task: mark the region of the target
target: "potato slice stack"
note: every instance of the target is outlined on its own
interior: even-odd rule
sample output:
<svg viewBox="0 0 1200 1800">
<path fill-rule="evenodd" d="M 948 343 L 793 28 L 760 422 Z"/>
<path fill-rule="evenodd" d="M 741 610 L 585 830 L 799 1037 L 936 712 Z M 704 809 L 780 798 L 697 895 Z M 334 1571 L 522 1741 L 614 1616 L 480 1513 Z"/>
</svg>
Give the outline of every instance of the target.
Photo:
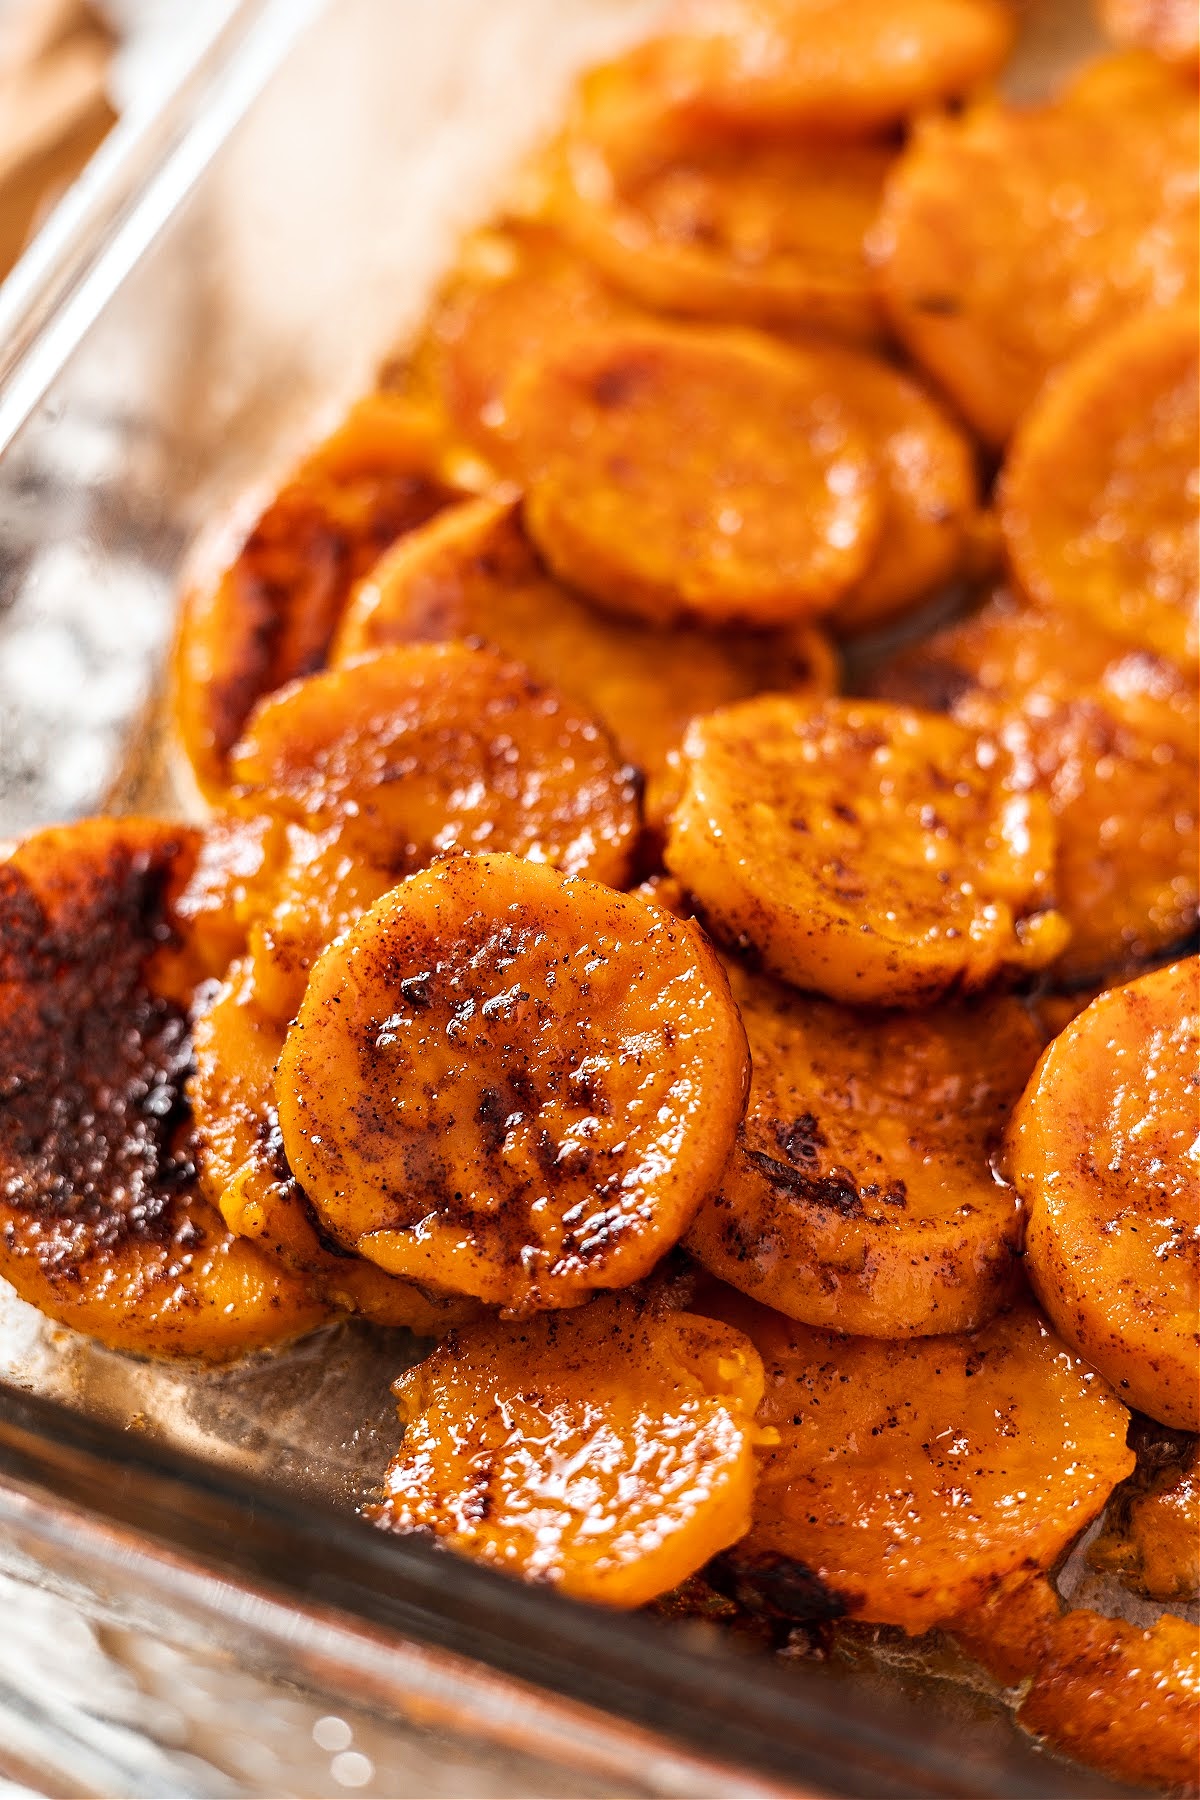
<svg viewBox="0 0 1200 1800">
<path fill-rule="evenodd" d="M 1124 48 L 1037 108 L 1013 108 L 990 91 L 1014 32 L 1000 0 L 723 0 L 581 79 L 560 134 L 521 175 L 509 211 L 467 239 L 418 339 L 274 497 L 229 565 L 186 597 L 174 666 L 178 737 L 213 814 L 203 833 L 136 822 L 92 823 L 31 840 L 1 866 L 0 1270 L 54 1318 L 147 1353 L 226 1356 L 350 1313 L 440 1341 L 397 1385 L 405 1435 L 370 1512 L 378 1524 L 612 1607 L 644 1605 L 698 1574 L 761 1619 L 953 1631 L 1020 1699 L 1029 1726 L 1125 1778 L 1175 1780 L 1193 1752 L 1195 1662 L 1170 1616 L 1146 1631 L 1061 1602 L 1053 1572 L 1107 1505 L 1095 1557 L 1172 1606 L 1196 1580 L 1185 1543 L 1195 1504 L 1197 904 L 1195 92 L 1168 7 L 1109 7 Z M 1120 1685 L 1120 1729 L 1098 1728 L 1092 1695 Z"/>
</svg>

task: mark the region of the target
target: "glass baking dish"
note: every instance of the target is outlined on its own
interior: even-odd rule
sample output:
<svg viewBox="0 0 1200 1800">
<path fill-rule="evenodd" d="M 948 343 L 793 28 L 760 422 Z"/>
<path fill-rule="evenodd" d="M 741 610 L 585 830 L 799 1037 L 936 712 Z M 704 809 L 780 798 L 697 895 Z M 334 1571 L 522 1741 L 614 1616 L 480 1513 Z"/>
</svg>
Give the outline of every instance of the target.
<svg viewBox="0 0 1200 1800">
<path fill-rule="evenodd" d="M 0 836 L 104 807 L 187 810 L 158 719 L 161 665 L 180 583 L 251 516 L 260 495 L 415 326 L 461 231 L 493 209 L 518 156 L 554 120 L 571 73 L 652 24 L 653 0 L 254 0 L 241 8 L 145 143 L 94 190 L 0 363 Z M 289 1351 L 214 1374 L 112 1356 L 43 1321 L 0 1284 L 0 1572 L 49 1584 L 98 1616 L 220 1653 L 379 1713 L 413 1754 L 413 1793 L 1092 1796 L 1125 1791 L 1037 1750 L 946 1649 L 916 1656 L 886 1632 L 851 1634 L 823 1664 L 800 1651 L 774 1657 L 699 1622 L 607 1616 L 368 1528 L 355 1509 L 379 1478 L 396 1435 L 389 1383 L 413 1352 L 399 1335 L 340 1325 Z M 1048 83 L 1085 43 L 1081 0 L 1030 0 L 1029 29 L 1012 80 L 1023 92 Z"/>
</svg>

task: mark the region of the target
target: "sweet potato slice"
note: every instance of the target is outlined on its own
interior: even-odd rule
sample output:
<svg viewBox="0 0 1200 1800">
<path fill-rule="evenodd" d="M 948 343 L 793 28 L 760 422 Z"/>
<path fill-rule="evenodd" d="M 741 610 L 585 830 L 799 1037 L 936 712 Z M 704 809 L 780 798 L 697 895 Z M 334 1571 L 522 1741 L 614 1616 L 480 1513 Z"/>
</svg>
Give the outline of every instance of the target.
<svg viewBox="0 0 1200 1800">
<path fill-rule="evenodd" d="M 1087 1558 L 1091 1568 L 1116 1575 L 1139 1592 L 1159 1601 L 1194 1601 L 1200 1584 L 1200 1442 L 1191 1434 L 1168 1432 L 1140 1420 L 1131 1440 L 1139 1458 L 1136 1471 L 1113 1496 L 1105 1515 L 1102 1532 L 1088 1545 Z"/>
<path fill-rule="evenodd" d="M 1072 927 L 1072 938 L 1056 967 L 1056 978 L 1076 986 L 1110 971 L 1115 975 L 1184 941 L 1195 928 L 1198 902 L 1200 780 L 1196 686 L 1174 666 L 1110 637 L 1069 611 L 1042 612 L 1001 593 L 970 618 L 946 628 L 886 665 L 871 682 L 874 694 L 949 713 L 964 725 L 998 737 L 1030 761 L 1054 811 L 1059 833 L 1054 887 L 1058 906 Z"/>
<path fill-rule="evenodd" d="M 530 476 L 526 518 L 530 533 L 555 574 L 615 611 L 662 625 L 688 617 L 711 624 L 786 625 L 828 611 L 865 571 L 881 525 L 877 469 L 863 432 L 824 378 L 818 358 L 748 332 L 648 324 L 610 328 L 567 344 L 515 384 L 510 402 Z"/>
<path fill-rule="evenodd" d="M 1105 107 L 1063 103 L 1026 111 L 985 104 L 960 117 L 925 120 L 892 171 L 872 243 L 883 297 L 896 333 L 985 439 L 1000 445 L 1028 409 L 1048 371 L 1101 331 L 1150 307 L 1195 300 L 1198 259 L 1195 147 L 1198 119 L 1196 95 L 1181 83 L 1148 108 L 1137 96 Z"/>
<path fill-rule="evenodd" d="M 510 856 L 454 858 L 407 880 L 370 911 L 317 964 L 277 1070 L 279 1114 L 288 1160 L 335 1238 L 397 1274 L 521 1311 L 579 1303 L 597 1288 L 621 1287 L 641 1278 L 679 1237 L 719 1175 L 744 1107 L 748 1067 L 745 1036 L 718 960 L 698 929 L 636 899 Z"/>
<path fill-rule="evenodd" d="M 699 900 L 705 918 L 726 943 L 752 945 L 771 969 L 791 982 L 847 1002 L 912 1006 L 955 992 L 972 993 L 1005 973 L 1044 966 L 1063 950 L 1068 928 L 1051 906 L 1049 878 L 1056 838 L 1046 796 L 1019 790 L 1006 753 L 947 719 L 869 701 L 802 702 L 765 695 L 693 722 L 685 744 L 687 788 L 670 826 L 666 865 Z"/>
<path fill-rule="evenodd" d="M 751 1529 L 732 1556 L 744 1582 L 759 1586 L 764 1598 L 803 1590 L 803 1574 L 828 1610 L 835 1598 L 849 1615 L 920 1632 L 963 1611 L 1001 1577 L 1030 1563 L 1048 1566 L 1096 1513 L 1134 1461 L 1125 1444 L 1128 1413 L 1103 1382 L 1069 1352 L 1030 1305 L 1020 1305 L 975 1333 L 891 1342 L 814 1331 L 724 1291 L 703 1297 L 703 1308 L 743 1329 L 762 1355 L 767 1380 L 758 1422 L 778 1433 L 778 1444 L 764 1453 Z"/>
<path fill-rule="evenodd" d="M 1098 337 L 1058 372 L 1015 435 L 1002 476 L 1000 517 L 1011 567 L 1022 589 L 1037 605 L 1077 613 L 1084 625 L 1122 637 L 1193 670 L 1200 641 L 1198 566 L 1200 555 L 1200 346 L 1194 305 L 1171 311 L 1150 313 Z"/>
<path fill-rule="evenodd" d="M 286 1268 L 302 1272 L 310 1289 L 334 1311 L 360 1314 L 383 1325 L 405 1327 L 423 1336 L 439 1337 L 470 1314 L 471 1308 L 458 1299 L 431 1294 L 344 1250 L 324 1233 L 284 1154 L 275 1101 L 274 1068 L 283 1047 L 286 1029 L 258 1005 L 253 959 L 239 963 L 195 1018 L 195 1067 L 186 1087 L 195 1120 L 194 1156 L 201 1185 L 231 1231 Z"/>
<path fill-rule="evenodd" d="M 864 574 L 838 604 L 828 622 L 840 635 L 852 634 L 882 626 L 959 574 L 972 551 L 979 524 L 978 478 L 972 449 L 962 430 L 916 381 L 876 357 L 826 344 L 818 351 L 831 389 L 849 406 L 866 431 L 881 470 L 883 522 L 878 543 Z"/>
<path fill-rule="evenodd" d="M 405 872 L 452 848 L 507 850 L 620 885 L 625 878 L 640 823 L 635 772 L 621 764 L 605 729 L 559 693 L 536 682 L 526 669 L 491 652 L 461 644 L 421 644 L 389 650 L 294 684 L 258 707 L 231 758 L 230 805 L 250 815 L 267 812 L 316 832 L 339 832 L 344 846 L 378 867 Z"/>
<path fill-rule="evenodd" d="M 653 310 L 716 320 L 807 326 L 856 340 L 875 340 L 883 325 L 865 253 L 865 240 L 879 207 L 884 176 L 896 152 L 884 143 L 808 141 L 795 145 L 695 138 L 681 142 L 654 109 L 652 84 L 647 92 L 644 47 L 585 76 L 559 157 L 561 178 L 551 186 L 550 214 L 568 242 L 632 299 Z"/>
<path fill-rule="evenodd" d="M 1021 1003 L 1009 997 L 901 1015 L 851 1009 L 805 995 L 731 964 L 730 981 L 750 1043 L 753 1081 L 744 1127 L 718 1192 L 703 1205 L 686 1239 L 691 1254 L 713 1274 L 788 1316 L 815 1326 L 888 1339 L 957 1332 L 982 1325 L 1015 1290 L 1022 1220 L 1011 1191 L 997 1185 L 989 1162 L 1042 1047 L 1042 1035 Z"/>
<path fill-rule="evenodd" d="M 192 1130 L 183 1088 L 191 1054 L 186 1005 L 192 982 L 204 968 L 173 905 L 198 853 L 198 834 L 186 827 L 138 819 L 98 820 L 35 835 L 0 864 L 0 1274 L 47 1316 L 111 1347 L 151 1355 L 220 1361 L 308 1331 L 328 1316 L 309 1286 L 230 1234 L 196 1187 Z"/>
<path fill-rule="evenodd" d="M 548 576 L 523 532 L 515 503 L 476 499 L 446 512 L 385 556 L 351 601 L 333 653 L 338 661 L 398 643 L 457 639 L 486 644 L 524 661 L 536 677 L 578 697 L 612 732 L 622 758 L 641 770 L 647 782 L 646 813 L 655 821 L 667 812 L 677 781 L 671 760 L 692 717 L 768 688 L 827 695 L 836 686 L 836 657 L 818 629 L 803 625 L 785 633 L 709 632 L 683 628 L 667 631 L 603 613 Z"/>
<path fill-rule="evenodd" d="M 1065 1611 L 1045 1577 L 1016 1574 L 1003 1581 L 981 1607 L 955 1626 L 954 1636 L 1002 1681 L 1026 1687 L 1016 1713 L 1020 1722 L 1058 1749 L 1117 1778 L 1157 1788 L 1186 1791 L 1193 1784 L 1200 1750 L 1200 1647 L 1195 1626 L 1167 1614 L 1147 1629 L 1082 1608 Z"/>
<path fill-rule="evenodd" d="M 193 588 L 183 602 L 173 661 L 173 713 L 179 737 L 201 789 L 210 799 L 222 796 L 228 755 L 258 700 L 293 679 L 320 668 L 348 591 L 398 535 L 427 519 L 454 496 L 438 472 L 438 426 L 429 416 L 391 395 L 375 394 L 358 401 L 338 430 L 308 457 L 267 507 L 232 563 L 210 584 Z"/>
<path fill-rule="evenodd" d="M 514 460 L 513 431 L 508 404 L 508 393 L 516 374 L 573 334 L 603 325 L 631 310 L 594 268 L 572 253 L 553 229 L 532 221 L 508 220 L 469 235 L 461 247 L 456 269 L 435 301 L 428 325 L 401 377 L 415 397 L 437 399 L 462 435 L 502 471 L 511 472 Z"/>
<path fill-rule="evenodd" d="M 370 1513 L 386 1530 L 428 1533 L 460 1553 L 580 1598 L 623 1609 L 638 1606 L 675 1586 L 746 1530 L 754 1486 L 755 1410 L 762 1393 L 762 1362 L 742 1333 L 708 1319 L 657 1309 L 640 1293 L 600 1297 L 583 1309 L 512 1324 L 484 1324 L 460 1332 L 395 1384 L 406 1434 L 385 1479 L 385 1498 Z"/>
<path fill-rule="evenodd" d="M 1200 1430 L 1197 1360 L 1200 1299 L 1200 1171 L 1197 1167 L 1197 1055 L 1200 1050 L 1200 961 L 1192 957 L 1101 995 L 1049 1046 L 1013 1117 L 1008 1154 L 1013 1180 L 1027 1207 L 1027 1272 L 1043 1304 L 1065 1339 L 1099 1369 L 1135 1407 L 1175 1429 Z"/>
<path fill-rule="evenodd" d="M 1106 31 L 1118 43 L 1147 49 L 1170 64 L 1194 70 L 1200 61 L 1200 14 L 1191 0 L 1099 0 L 1099 13 Z"/>
<path fill-rule="evenodd" d="M 674 110 L 702 128 L 722 127 L 749 134 L 856 137 L 890 126 L 941 101 L 965 94 L 998 73 L 1014 37 L 1012 11 L 997 0 L 811 0 L 729 0 L 723 7 L 700 10 L 693 33 L 655 41 L 642 50 L 643 79 L 670 95 Z"/>
</svg>

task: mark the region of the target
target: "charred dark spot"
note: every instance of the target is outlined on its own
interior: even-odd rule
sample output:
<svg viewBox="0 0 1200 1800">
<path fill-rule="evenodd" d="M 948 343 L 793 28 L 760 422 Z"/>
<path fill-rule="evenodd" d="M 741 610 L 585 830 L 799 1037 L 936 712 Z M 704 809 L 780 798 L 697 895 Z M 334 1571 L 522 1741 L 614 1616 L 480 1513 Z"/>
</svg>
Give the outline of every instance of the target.
<svg viewBox="0 0 1200 1800">
<path fill-rule="evenodd" d="M 917 295 L 911 303 L 912 310 L 929 316 L 954 317 L 962 312 L 962 303 L 956 296 L 937 294 Z"/>
<path fill-rule="evenodd" d="M 404 978 L 399 985 L 402 998 L 415 1010 L 427 1010 L 431 1004 L 431 990 L 428 978 L 424 976 Z"/>
<path fill-rule="evenodd" d="M 192 1064 L 189 1023 L 179 1007 L 150 990 L 147 963 L 172 937 L 165 895 L 184 841 L 162 837 L 146 844 L 130 839 L 114 836 L 97 855 L 86 842 L 77 847 L 54 887 L 43 881 L 38 892 L 22 870 L 20 853 L 0 869 L 0 1199 L 12 1215 L 29 1219 L 37 1256 L 49 1273 L 64 1276 L 129 1241 L 171 1244 L 186 1221 L 179 1202 L 191 1191 L 196 1174 L 185 1085 Z"/>
<path fill-rule="evenodd" d="M 602 409 L 614 409 L 624 406 L 637 397 L 647 383 L 649 371 L 640 361 L 629 360 L 600 370 L 590 383 L 590 395 L 595 404 Z"/>
<path fill-rule="evenodd" d="M 826 1147 L 827 1141 L 813 1113 L 804 1113 L 788 1124 L 777 1122 L 775 1126 L 775 1136 L 780 1148 L 791 1164 L 803 1167 L 815 1167 L 819 1162 L 819 1150 Z"/>
<path fill-rule="evenodd" d="M 745 1154 L 748 1161 L 769 1184 L 792 1200 L 834 1211 L 847 1218 L 861 1216 L 863 1208 L 858 1186 L 843 1170 L 831 1170 L 823 1174 L 810 1174 L 777 1160 L 762 1152 L 747 1150 Z"/>
<path fill-rule="evenodd" d="M 840 1619 L 853 1609 L 850 1600 L 829 1587 L 814 1571 L 798 1559 L 771 1552 L 739 1553 L 735 1550 L 715 1559 L 707 1571 L 714 1586 L 756 1616 L 778 1617 L 803 1622 L 821 1622 Z"/>
</svg>

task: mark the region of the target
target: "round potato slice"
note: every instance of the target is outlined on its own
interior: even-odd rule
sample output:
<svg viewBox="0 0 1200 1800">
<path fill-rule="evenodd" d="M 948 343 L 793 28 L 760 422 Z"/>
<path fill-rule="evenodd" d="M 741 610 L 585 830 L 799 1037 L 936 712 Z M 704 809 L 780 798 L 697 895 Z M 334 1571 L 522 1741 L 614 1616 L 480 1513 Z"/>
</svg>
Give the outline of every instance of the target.
<svg viewBox="0 0 1200 1800">
<path fill-rule="evenodd" d="M 570 244 L 641 305 L 656 311 L 757 324 L 801 324 L 860 341 L 879 337 L 882 321 L 865 253 L 865 240 L 880 205 L 883 179 L 895 153 L 887 144 L 809 141 L 797 145 L 694 138 L 679 144 L 654 110 L 645 82 L 645 49 L 586 75 L 560 155 L 561 178 L 551 186 L 550 215 Z"/>
<path fill-rule="evenodd" d="M 612 732 L 620 754 L 643 773 L 647 783 L 646 812 L 653 822 L 665 816 L 678 785 L 673 761 L 691 717 L 768 688 L 828 695 L 837 685 L 836 657 L 829 643 L 815 627 L 801 625 L 786 633 L 708 632 L 683 628 L 666 631 L 601 612 L 548 576 L 524 534 L 515 503 L 476 499 L 448 511 L 389 552 L 359 589 L 348 610 L 335 647 L 335 661 L 410 641 L 459 639 L 486 644 L 525 661 L 536 677 L 577 696 Z"/>
<path fill-rule="evenodd" d="M 385 1499 L 368 1512 L 386 1530 L 432 1534 L 449 1548 L 516 1575 L 610 1607 L 633 1608 L 674 1587 L 748 1528 L 754 1486 L 755 1410 L 762 1393 L 762 1362 L 743 1334 L 709 1319 L 658 1310 L 641 1294 L 598 1298 L 582 1310 L 511 1324 L 482 1324 L 461 1332 L 395 1383 L 406 1434 L 385 1478 Z"/>
<path fill-rule="evenodd" d="M 1002 592 L 968 619 L 948 627 L 886 665 L 871 682 L 874 694 L 949 713 L 965 726 L 994 735 L 1031 762 L 1054 810 L 1059 834 L 1054 886 L 1059 909 L 1071 924 L 1072 937 L 1056 968 L 1056 978 L 1075 985 L 1120 972 L 1183 942 L 1197 926 L 1200 782 L 1196 686 L 1172 665 L 1110 637 L 1069 611 L 1039 611 Z"/>
<path fill-rule="evenodd" d="M 227 759 L 257 700 L 293 679 L 320 668 L 347 593 L 395 538 L 431 516 L 455 494 L 438 475 L 438 427 L 427 414 L 390 395 L 375 394 L 358 401 L 337 431 L 314 451 L 272 500 L 235 558 L 214 583 L 196 587 L 184 599 L 173 658 L 172 707 L 178 735 L 201 790 L 210 798 L 221 798 L 227 778 Z"/>
<path fill-rule="evenodd" d="M 113 1348 L 155 1356 L 220 1361 L 310 1331 L 329 1315 L 308 1285 L 229 1233 L 197 1188 L 193 1166 L 194 1140 L 184 1089 L 191 1051 L 185 1001 L 203 967 L 173 906 L 198 854 L 198 834 L 185 827 L 138 819 L 98 820 L 36 834 L 0 863 L 0 1275 L 44 1314 Z"/>
<path fill-rule="evenodd" d="M 954 1626 L 955 1638 L 1006 1686 L 1022 1685 L 1018 1721 L 1056 1748 L 1137 1787 L 1186 1791 L 1194 1782 L 1200 1747 L 1200 1654 L 1195 1625 L 1167 1614 L 1146 1628 L 1084 1608 L 1065 1610 L 1047 1577 L 1020 1572 L 999 1583 L 983 1604 Z"/>
<path fill-rule="evenodd" d="M 1099 0 L 1098 10 L 1105 29 L 1117 43 L 1149 49 L 1166 62 L 1184 68 L 1194 69 L 1200 61 L 1200 14 L 1192 0 Z"/>
<path fill-rule="evenodd" d="M 979 522 L 979 485 L 973 450 L 964 433 L 917 383 L 877 357 L 830 345 L 815 346 L 833 391 L 848 405 L 866 430 L 881 469 L 883 522 L 877 546 L 864 574 L 839 603 L 827 623 L 842 636 L 881 627 L 958 575 L 972 547 Z"/>
<path fill-rule="evenodd" d="M 725 4 L 698 8 L 693 33 L 654 41 L 641 50 L 642 79 L 699 127 L 721 126 L 749 134 L 855 137 L 893 125 L 946 99 L 960 96 L 997 74 L 1007 55 L 1014 33 L 1012 11 L 997 0 L 830 0 L 725 0 Z"/>
<path fill-rule="evenodd" d="M 703 1307 L 745 1331 L 763 1358 L 767 1383 L 758 1423 L 778 1433 L 778 1444 L 763 1455 L 751 1530 L 730 1556 L 744 1582 L 778 1604 L 805 1591 L 825 1609 L 919 1633 L 966 1610 L 1000 1578 L 1030 1563 L 1048 1567 L 1099 1510 L 1135 1460 L 1124 1444 L 1129 1415 L 1102 1380 L 1067 1350 L 1032 1307 L 1023 1304 L 974 1333 L 896 1343 L 817 1332 L 728 1294 Z"/>
<path fill-rule="evenodd" d="M 457 429 L 501 471 L 512 471 L 514 452 L 508 394 L 517 373 L 577 332 L 601 326 L 631 310 L 593 266 L 579 259 L 552 229 L 531 221 L 508 220 L 470 235 L 461 246 L 457 267 L 437 298 L 424 334 L 401 376 L 417 397 L 437 397 Z"/>
<path fill-rule="evenodd" d="M 1000 518 L 1012 570 L 1025 593 L 1043 608 L 1075 612 L 1086 625 L 1129 640 L 1194 671 L 1200 636 L 1200 339 L 1194 306 L 1136 318 L 1091 343 L 1051 381 L 1013 440 L 1001 481 Z"/>
<path fill-rule="evenodd" d="M 698 929 L 638 900 L 512 857 L 453 858 L 402 883 L 318 962 L 277 1070 L 279 1112 L 287 1158 L 333 1236 L 396 1274 L 520 1311 L 578 1304 L 597 1288 L 622 1287 L 643 1276 L 680 1236 L 719 1175 L 744 1107 L 748 1069 L 746 1040 L 720 964 Z"/>
<path fill-rule="evenodd" d="M 453 848 L 503 849 L 620 886 L 628 872 L 640 820 L 635 772 L 622 765 L 604 729 L 559 693 L 536 682 L 523 666 L 465 644 L 421 644 L 379 652 L 354 664 L 297 682 L 258 707 L 231 758 L 230 804 L 247 814 L 270 813 L 318 832 L 340 831 L 344 846 L 377 867 L 403 872 Z"/>
<path fill-rule="evenodd" d="M 285 1267 L 304 1273 L 311 1289 L 334 1311 L 360 1314 L 384 1325 L 407 1328 L 423 1336 L 438 1337 L 470 1315 L 470 1303 L 429 1293 L 346 1251 L 323 1232 L 311 1204 L 293 1176 L 284 1154 L 275 1101 L 274 1068 L 284 1044 L 285 1029 L 257 1004 L 253 959 L 239 963 L 197 1016 L 194 1029 L 195 1067 L 186 1087 L 195 1122 L 195 1160 L 201 1185 L 232 1231 Z"/>
<path fill-rule="evenodd" d="M 1094 1364 L 1136 1408 L 1172 1427 L 1200 1430 L 1197 1360 L 1200 1299 L 1200 1139 L 1197 1135 L 1197 1056 L 1200 1051 L 1200 960 L 1191 957 L 1101 995 L 1049 1046 L 1013 1117 L 1009 1146 L 1012 1178 L 1027 1207 L 1027 1270 L 1042 1303 L 1067 1341 Z"/>
<path fill-rule="evenodd" d="M 985 1322 L 1016 1289 L 1022 1218 L 1013 1194 L 992 1176 L 991 1157 L 1042 1049 L 1043 1037 L 1022 1003 L 1009 997 L 901 1015 L 851 1009 L 805 995 L 734 965 L 728 971 L 751 1048 L 752 1084 L 745 1125 L 717 1193 L 700 1208 L 686 1245 L 703 1267 L 753 1297 L 808 1325 L 894 1339 L 969 1330 Z"/>
<path fill-rule="evenodd" d="M 861 428 L 827 383 L 818 358 L 748 332 L 648 324 L 613 328 L 571 341 L 515 385 L 511 402 L 530 476 L 526 520 L 531 535 L 555 574 L 617 612 L 662 625 L 687 617 L 709 624 L 785 625 L 827 612 L 865 571 L 881 525 L 877 467 Z"/>
<path fill-rule="evenodd" d="M 1030 407 L 1047 372 L 1099 332 L 1150 307 L 1195 300 L 1200 245 L 1197 228 L 1197 96 L 1181 83 L 1148 108 L 1138 96 L 1106 107 L 1065 103 L 1026 111 L 985 104 L 960 117 L 924 120 L 892 172 L 871 247 L 879 267 L 881 291 L 896 333 L 986 440 L 1001 445 Z"/>
<path fill-rule="evenodd" d="M 943 718 L 881 703 L 847 700 L 810 704 L 765 695 L 693 722 L 685 744 L 687 785 L 667 837 L 666 866 L 697 897 L 706 920 L 727 944 L 752 946 L 770 969 L 795 984 L 847 1002 L 918 1006 L 954 992 L 971 993 L 1003 975 L 1043 967 L 1063 951 L 1069 928 L 1051 907 L 1050 882 L 1056 839 L 1048 801 L 1042 793 L 1020 791 L 1009 758 L 998 746 Z"/>
</svg>

